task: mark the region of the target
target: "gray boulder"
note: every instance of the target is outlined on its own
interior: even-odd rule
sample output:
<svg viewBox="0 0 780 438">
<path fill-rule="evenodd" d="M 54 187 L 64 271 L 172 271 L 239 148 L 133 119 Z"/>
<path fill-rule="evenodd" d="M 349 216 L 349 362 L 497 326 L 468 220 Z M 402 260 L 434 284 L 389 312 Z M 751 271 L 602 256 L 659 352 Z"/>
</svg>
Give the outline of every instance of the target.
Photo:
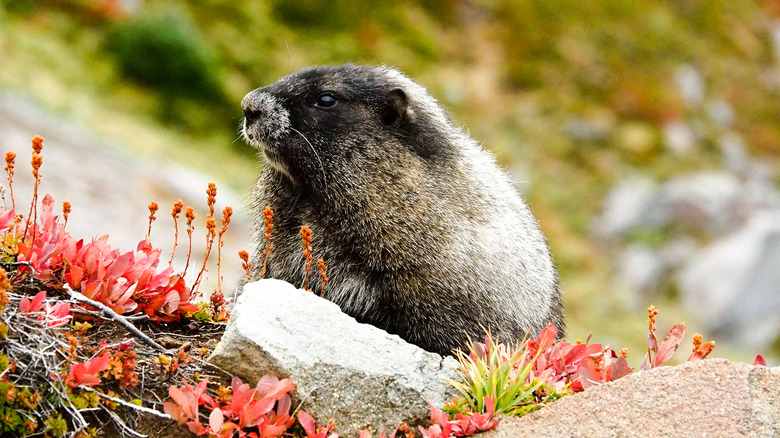
<svg viewBox="0 0 780 438">
<path fill-rule="evenodd" d="M 664 367 L 632 374 L 613 382 L 590 388 L 583 392 L 562 399 L 525 417 L 504 419 L 495 429 L 480 436 L 486 438 L 513 438 L 527 436 L 562 437 L 735 437 L 739 436 L 770 437 L 780 436 L 780 368 L 769 368 L 719 360 L 705 360 L 672 367 Z"/>
<path fill-rule="evenodd" d="M 740 212 L 739 198 L 746 192 L 736 176 L 727 172 L 702 172 L 673 179 L 665 184 L 662 198 L 662 203 L 669 206 L 671 213 L 671 219 L 676 223 L 686 225 L 695 229 L 704 229 L 713 232 L 721 232 L 734 229 L 739 223 L 739 218 L 734 216 Z"/>
<path fill-rule="evenodd" d="M 747 348 L 762 349 L 780 334 L 780 211 L 758 214 L 740 230 L 706 247 L 679 273 L 678 283 L 685 305 L 697 313 L 707 326 L 707 330 L 719 338 L 738 342 Z"/>
<path fill-rule="evenodd" d="M 617 240 L 633 229 L 644 227 L 653 228 L 660 227 L 666 223 L 670 213 L 660 202 L 661 189 L 659 185 L 647 177 L 636 176 L 622 181 L 610 190 L 606 198 L 603 213 L 595 220 L 593 232 L 599 239 L 609 242 Z"/>
<path fill-rule="evenodd" d="M 295 398 L 302 403 L 301 407 L 322 424 L 334 419 L 341 436 L 357 436 L 361 430 L 367 429 L 375 433 L 384 429 L 391 430 L 403 421 L 412 425 L 425 424 L 430 416 L 428 402 L 440 407 L 455 394 L 445 379 L 455 377 L 457 364 L 454 359 L 427 352 L 371 325 L 361 324 L 342 312 L 337 305 L 282 281 L 267 279 L 245 285 L 243 292 L 236 302 L 226 330 L 209 361 L 253 384 L 266 373 L 291 378 L 297 386 Z"/>
</svg>

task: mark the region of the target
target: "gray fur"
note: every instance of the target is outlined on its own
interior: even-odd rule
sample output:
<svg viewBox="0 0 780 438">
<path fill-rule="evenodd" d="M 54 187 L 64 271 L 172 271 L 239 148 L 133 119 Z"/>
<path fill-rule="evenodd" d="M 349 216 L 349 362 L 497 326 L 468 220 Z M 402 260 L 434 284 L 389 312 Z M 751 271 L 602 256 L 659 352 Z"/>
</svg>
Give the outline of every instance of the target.
<svg viewBox="0 0 780 438">
<path fill-rule="evenodd" d="M 347 65 L 339 67 L 313 67 L 288 75 L 272 85 L 249 92 L 242 103 L 246 116 L 243 132 L 248 142 L 261 150 L 268 164 L 260 175 L 255 190 L 256 209 L 254 267 L 256 277 L 262 267 L 261 254 L 264 246 L 262 209 L 268 204 L 274 209 L 273 249 L 268 264 L 268 276 L 302 285 L 305 273 L 299 229 L 303 224 L 312 228 L 315 257 L 324 258 L 329 266 L 325 296 L 360 321 L 376 325 L 430 351 L 446 354 L 467 344 L 467 336 L 479 340 L 487 327 L 500 341 L 517 341 L 528 335 L 535 336 L 550 321 L 563 333 L 562 308 L 556 275 L 549 249 L 534 217 L 492 156 L 452 123 L 443 110 L 424 88 L 392 68 Z M 339 102 L 329 109 L 315 106 L 322 92 L 331 92 Z M 308 285 L 319 291 L 319 275 L 313 268 Z"/>
</svg>

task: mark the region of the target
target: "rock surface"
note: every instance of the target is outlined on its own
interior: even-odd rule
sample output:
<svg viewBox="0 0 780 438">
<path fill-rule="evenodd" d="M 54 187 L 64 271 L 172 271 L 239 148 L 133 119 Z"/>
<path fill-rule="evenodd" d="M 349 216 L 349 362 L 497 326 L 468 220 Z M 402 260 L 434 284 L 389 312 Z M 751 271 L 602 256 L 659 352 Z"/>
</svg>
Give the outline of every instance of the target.
<svg viewBox="0 0 780 438">
<path fill-rule="evenodd" d="M 246 285 L 236 304 L 223 337 L 209 360 L 224 369 L 254 383 L 265 374 L 272 373 L 281 378 L 290 377 L 297 384 L 296 393 L 304 409 L 320 423 L 335 419 L 340 436 L 357 436 L 362 429 L 368 429 L 375 433 L 384 429 L 391 430 L 403 421 L 413 425 L 426 423 L 430 416 L 429 402 L 440 407 L 455 394 L 445 379 L 454 377 L 457 363 L 452 357 L 445 358 L 425 351 L 371 325 L 361 324 L 342 312 L 337 305 L 282 281 L 266 279 Z"/>
<path fill-rule="evenodd" d="M 664 367 L 629 375 L 614 382 L 589 389 L 581 393 L 564 398 L 534 413 L 521 418 L 512 418 L 503 420 L 495 430 L 484 434 L 484 438 L 513 438 L 525 436 L 562 437 L 729 437 L 744 436 L 767 437 L 780 436 L 780 368 L 769 368 L 719 360 L 706 360 L 673 367 Z"/>
</svg>

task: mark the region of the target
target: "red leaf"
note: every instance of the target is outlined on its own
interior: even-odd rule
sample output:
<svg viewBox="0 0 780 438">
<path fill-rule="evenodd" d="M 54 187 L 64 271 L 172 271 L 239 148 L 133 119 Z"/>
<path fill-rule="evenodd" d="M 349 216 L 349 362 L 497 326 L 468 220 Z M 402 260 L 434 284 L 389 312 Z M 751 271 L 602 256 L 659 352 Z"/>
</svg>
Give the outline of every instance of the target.
<svg viewBox="0 0 780 438">
<path fill-rule="evenodd" d="M 260 436 L 264 438 L 271 437 L 277 437 L 282 435 L 289 427 L 284 424 L 266 424 L 261 428 L 261 432 Z"/>
<path fill-rule="evenodd" d="M 291 406 L 291 399 L 289 395 L 285 395 L 280 399 L 278 400 L 277 405 L 276 413 L 280 416 L 289 415 L 290 410 Z"/>
<path fill-rule="evenodd" d="M 449 421 L 449 417 L 444 412 L 433 405 L 429 401 L 429 405 L 431 409 L 431 423 L 435 425 L 439 425 L 444 426 Z"/>
<path fill-rule="evenodd" d="M 60 302 L 52 306 L 46 303 L 46 319 L 48 327 L 58 327 L 67 324 L 70 320 L 70 304 L 67 302 Z"/>
<path fill-rule="evenodd" d="M 80 385 L 89 386 L 93 386 L 101 382 L 97 376 L 86 373 L 86 366 L 82 363 L 77 363 L 70 366 L 68 375 L 65 381 L 69 386 L 74 387 Z"/>
<path fill-rule="evenodd" d="M 222 412 L 220 408 L 215 408 L 209 416 L 209 425 L 211 432 L 216 434 L 220 432 L 222 429 L 224 421 L 224 417 Z"/>
<path fill-rule="evenodd" d="M 193 419 L 197 418 L 197 400 L 191 392 L 183 390 L 175 386 L 169 386 L 169 395 L 181 408 L 183 415 L 188 419 Z"/>
<path fill-rule="evenodd" d="M 186 313 L 196 312 L 199 310 L 198 306 L 192 303 L 188 302 L 184 302 L 179 305 L 177 309 L 179 312 Z"/>
<path fill-rule="evenodd" d="M 274 385 L 265 392 L 265 396 L 273 399 L 274 401 L 279 399 L 291 391 L 295 389 L 295 384 L 288 378 L 286 378 L 281 380 Z"/>
<path fill-rule="evenodd" d="M 585 360 L 587 356 L 587 344 L 576 344 L 571 346 L 565 354 L 563 359 L 565 364 L 579 363 Z"/>
<path fill-rule="evenodd" d="M 106 270 L 106 277 L 118 277 L 122 276 L 128 268 L 132 265 L 133 261 L 133 255 L 131 252 L 122 255 L 116 259 L 112 262 L 110 264 Z"/>
<path fill-rule="evenodd" d="M 201 424 L 199 420 L 195 420 L 193 421 L 188 421 L 187 424 L 188 427 L 191 432 L 198 435 L 202 435 L 206 433 L 206 428 Z"/>
<path fill-rule="evenodd" d="M 106 355 L 96 357 L 91 360 L 84 363 L 80 363 L 72 364 L 65 382 L 70 386 L 75 387 L 80 385 L 85 386 L 93 386 L 99 384 L 101 381 L 97 374 L 108 368 L 110 357 L 107 353 Z"/>
<path fill-rule="evenodd" d="M 627 361 L 625 357 L 621 357 L 612 365 L 612 369 L 611 380 L 613 381 L 625 376 L 633 372 L 633 368 L 631 368 Z"/>
<path fill-rule="evenodd" d="M 442 430 L 441 426 L 437 425 L 433 425 L 427 429 L 423 428 L 422 426 L 418 426 L 419 431 L 420 431 L 423 438 L 448 438 L 449 434 L 445 435 Z"/>
<path fill-rule="evenodd" d="M 178 404 L 171 402 L 165 402 L 163 406 L 164 412 L 170 416 L 177 421 L 179 425 L 186 423 L 187 418 Z"/>
<path fill-rule="evenodd" d="M 96 357 L 89 361 L 85 363 L 86 369 L 88 373 L 96 374 L 103 371 L 107 369 L 110 361 L 110 354 L 104 354 L 104 355 Z"/>
<path fill-rule="evenodd" d="M 304 429 L 308 437 L 312 437 L 316 432 L 314 419 L 308 413 L 303 410 L 299 410 L 298 415 L 298 421 Z"/>
<path fill-rule="evenodd" d="M 766 361 L 764 357 L 760 354 L 758 354 L 755 359 L 754 363 L 752 364 L 755 365 L 766 366 Z"/>
<path fill-rule="evenodd" d="M 602 383 L 587 367 L 584 366 L 578 369 L 578 375 L 579 381 L 583 389 L 586 389 L 590 387 L 597 386 Z"/>
<path fill-rule="evenodd" d="M 554 342 L 558 332 L 557 328 L 550 322 L 541 332 L 538 338 L 539 347 L 542 351 L 546 351 Z"/>
<path fill-rule="evenodd" d="M 659 366 L 672 357 L 681 344 L 685 334 L 685 323 L 681 322 L 672 327 L 668 333 L 665 339 L 658 347 L 654 366 Z"/>
<path fill-rule="evenodd" d="M 487 409 L 487 413 L 479 414 L 474 413 L 469 416 L 469 430 L 474 429 L 481 431 L 489 430 L 498 424 L 499 420 L 494 418 L 495 408 L 495 398 L 484 397 L 484 404 Z"/>
<path fill-rule="evenodd" d="M 705 358 L 711 353 L 714 348 L 715 343 L 711 341 L 701 345 L 697 350 L 692 353 L 688 360 L 690 362 L 697 361 Z"/>
<path fill-rule="evenodd" d="M 15 214 L 15 210 L 14 209 L 10 210 L 7 210 L 0 213 L 0 231 L 7 230 L 14 221 Z"/>
<path fill-rule="evenodd" d="M 80 267 L 76 265 L 71 264 L 69 273 L 65 274 L 65 279 L 73 290 L 79 290 L 84 274 L 84 270 Z"/>
<path fill-rule="evenodd" d="M 265 397 L 259 400 L 254 399 L 244 406 L 241 412 L 241 427 L 249 427 L 257 425 L 265 414 L 271 411 L 276 401 L 269 397 Z"/>
<path fill-rule="evenodd" d="M 23 313 L 30 313 L 39 312 L 43 310 L 43 302 L 46 296 L 46 291 L 42 291 L 35 295 L 35 296 L 31 302 L 27 297 L 23 298 L 20 303 L 20 311 Z"/>
</svg>

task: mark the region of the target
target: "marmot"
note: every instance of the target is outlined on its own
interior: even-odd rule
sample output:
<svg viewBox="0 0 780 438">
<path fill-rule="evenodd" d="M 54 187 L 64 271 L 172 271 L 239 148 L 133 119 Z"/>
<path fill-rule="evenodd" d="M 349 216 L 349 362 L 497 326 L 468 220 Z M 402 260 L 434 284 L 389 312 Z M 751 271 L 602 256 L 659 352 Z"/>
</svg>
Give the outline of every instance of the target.
<svg viewBox="0 0 780 438">
<path fill-rule="evenodd" d="M 481 340 L 487 329 L 502 342 L 515 342 L 536 335 L 551 321 L 563 334 L 562 307 L 556 274 L 548 246 L 532 214 L 492 156 L 451 122 L 437 102 L 424 88 L 393 68 L 346 65 L 334 67 L 311 67 L 289 75 L 268 86 L 251 91 L 243 99 L 243 136 L 263 153 L 266 163 L 254 190 L 256 206 L 254 273 L 257 278 L 262 267 L 264 220 L 261 212 L 267 204 L 274 210 L 273 249 L 268 259 L 267 276 L 302 285 L 305 273 L 300 234 L 302 224 L 312 229 L 314 253 L 328 262 L 328 280 L 323 295 L 359 321 L 375 325 L 429 351 L 445 355 L 467 346 L 468 339 Z M 320 280 L 313 267 L 308 284 L 318 292 Z"/>
</svg>

